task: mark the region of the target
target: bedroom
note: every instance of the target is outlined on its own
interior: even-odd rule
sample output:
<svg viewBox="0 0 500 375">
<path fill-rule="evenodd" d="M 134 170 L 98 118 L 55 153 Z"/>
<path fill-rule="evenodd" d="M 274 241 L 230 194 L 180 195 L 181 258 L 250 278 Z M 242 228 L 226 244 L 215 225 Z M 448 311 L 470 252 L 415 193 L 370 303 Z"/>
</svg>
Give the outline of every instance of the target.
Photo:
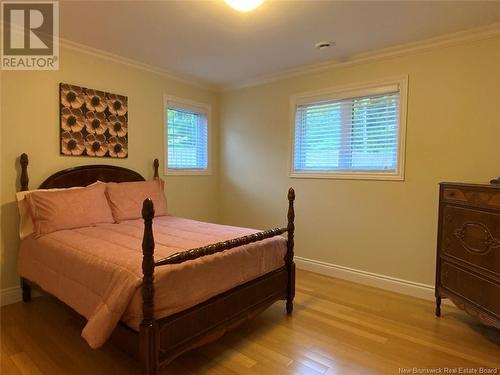
<svg viewBox="0 0 500 375">
<path fill-rule="evenodd" d="M 500 246 L 498 185 L 489 182 L 500 175 L 498 144 L 500 131 L 500 2 L 354 2 L 266 1 L 246 13 L 234 9 L 223 0 L 209 1 L 98 2 L 62 1 L 52 8 L 55 60 L 36 60 L 58 63 L 45 70 L 25 64 L 28 70 L 14 70 L 4 59 L 8 52 L 2 48 L 1 93 L 1 308 L 2 374 L 137 373 L 144 372 L 144 356 L 137 361 L 111 341 L 94 350 L 81 334 L 84 324 L 73 311 L 81 295 L 75 292 L 68 308 L 54 297 L 34 289 L 31 303 L 23 303 L 19 281 L 20 217 L 16 195 L 23 185 L 20 154 L 27 153 L 27 189 L 34 190 L 56 172 L 84 165 L 105 165 L 133 170 L 149 182 L 155 177 L 154 159 L 159 159 L 158 176 L 165 181 L 166 208 L 171 216 L 236 227 L 233 238 L 249 234 L 240 228 L 289 228 L 287 189 L 295 189 L 295 243 L 292 249 L 296 269 L 294 311 L 288 316 L 281 300 L 217 340 L 189 351 L 162 365 L 158 373 L 286 373 L 393 374 L 430 369 L 499 369 L 500 350 L 498 328 L 500 295 L 499 278 Z M 436 317 L 435 283 L 442 257 L 437 255 L 438 234 L 446 238 L 447 227 L 441 228 L 438 212 L 476 205 L 473 210 L 487 216 L 457 217 L 463 223 L 450 231 L 454 245 L 479 262 L 481 267 L 444 269 L 443 274 L 462 275 L 454 280 L 468 297 L 443 298 L 440 317 Z M 343 121 L 341 113 L 371 110 L 361 99 L 382 100 L 386 121 L 384 150 L 389 149 L 391 159 L 371 157 L 369 168 L 353 168 L 354 149 L 338 137 L 348 123 L 351 134 L 361 120 Z M 183 113 L 192 116 L 191 127 L 205 129 L 195 137 L 194 159 L 182 160 L 183 148 L 175 149 L 172 132 Z M 326 127 L 306 121 L 307 115 L 326 108 L 332 112 Z M 102 133 L 86 129 L 102 112 L 109 127 Z M 155 230 L 163 219 L 156 204 L 157 216 L 153 220 L 156 248 L 161 254 L 162 235 Z M 119 108 L 92 103 L 93 94 L 121 104 Z M 72 148 L 65 136 L 80 132 L 86 141 Z M 143 234 L 142 214 L 136 209 L 137 237 Z M 440 182 L 478 183 L 482 186 L 443 185 L 440 198 Z M 304 136 L 306 127 L 317 126 L 316 138 Z M 81 174 L 66 186 L 86 185 Z M 108 148 L 92 148 L 100 134 Z M 287 300 L 291 279 L 279 294 Z M 85 107 L 72 124 L 68 116 Z M 68 227 L 38 239 L 72 231 Z M 24 60 L 12 54 L 18 69 Z M 200 241 L 190 249 L 218 241 Z M 64 300 L 55 288 L 46 292 Z M 69 213 L 60 225 L 76 219 Z M 448 296 L 438 280 L 439 295 Z M 242 247 L 258 249 L 259 241 Z M 236 254 L 236 246 L 220 254 Z M 316 139 L 334 139 L 319 146 Z M 229 328 L 227 315 L 219 326 Z M 477 246 L 489 246 L 482 256 Z M 283 232 L 282 253 L 288 236 Z M 255 285 L 255 294 L 266 294 Z M 87 151 L 88 136 L 94 140 Z M 121 128 L 114 128 L 120 115 Z M 248 313 L 243 305 L 239 315 Z"/>
</svg>

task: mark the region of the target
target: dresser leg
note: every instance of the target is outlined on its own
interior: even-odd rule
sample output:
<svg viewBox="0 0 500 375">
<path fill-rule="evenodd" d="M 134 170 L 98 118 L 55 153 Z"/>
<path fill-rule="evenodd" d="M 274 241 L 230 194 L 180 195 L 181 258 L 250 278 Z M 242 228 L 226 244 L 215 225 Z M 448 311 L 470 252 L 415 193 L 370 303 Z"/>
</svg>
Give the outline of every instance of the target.
<svg viewBox="0 0 500 375">
<path fill-rule="evenodd" d="M 438 317 L 442 316 L 441 315 L 441 297 L 437 296 L 436 298 L 436 302 L 435 315 Z"/>
</svg>

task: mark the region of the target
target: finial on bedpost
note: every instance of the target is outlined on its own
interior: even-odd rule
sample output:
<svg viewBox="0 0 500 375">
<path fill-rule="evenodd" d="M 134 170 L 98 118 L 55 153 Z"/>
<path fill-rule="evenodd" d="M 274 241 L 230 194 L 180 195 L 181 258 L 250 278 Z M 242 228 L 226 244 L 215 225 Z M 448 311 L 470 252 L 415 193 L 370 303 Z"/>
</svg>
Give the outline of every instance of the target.
<svg viewBox="0 0 500 375">
<path fill-rule="evenodd" d="M 152 200 L 149 198 L 143 201 L 142 216 L 144 220 L 144 232 L 142 245 L 143 255 L 142 265 L 143 277 L 142 290 L 143 306 L 142 304 L 143 319 L 140 326 L 140 357 L 143 370 L 143 374 L 149 375 L 156 374 L 158 363 L 159 338 L 157 325 L 154 316 L 154 254 L 154 248 L 155 246 L 153 234 L 152 224 L 155 212 Z"/>
<path fill-rule="evenodd" d="M 287 298 L 286 309 L 288 314 L 291 314 L 293 310 L 293 301 L 295 293 L 295 266 L 293 258 L 294 258 L 294 238 L 295 224 L 294 226 L 295 215 L 294 208 L 295 192 L 293 188 L 288 189 L 288 198 L 289 204 L 287 217 L 288 221 L 287 228 L 288 235 L 287 244 L 287 251 L 285 259 L 286 266 L 288 274 L 288 285 Z"/>
<path fill-rule="evenodd" d="M 20 157 L 21 172 L 20 181 L 20 191 L 25 191 L 29 190 L 29 179 L 27 169 L 29 163 L 29 159 L 27 154 L 26 153 L 22 153 Z"/>
<path fill-rule="evenodd" d="M 153 167 L 154 165 L 154 177 L 155 179 L 159 178 L 159 171 L 158 173 L 159 167 L 159 161 L 156 157 L 154 160 Z"/>
<path fill-rule="evenodd" d="M 146 221 L 152 221 L 153 218 L 155 213 L 154 206 L 152 199 L 148 198 L 143 201 L 142 216 L 146 225 Z"/>
</svg>

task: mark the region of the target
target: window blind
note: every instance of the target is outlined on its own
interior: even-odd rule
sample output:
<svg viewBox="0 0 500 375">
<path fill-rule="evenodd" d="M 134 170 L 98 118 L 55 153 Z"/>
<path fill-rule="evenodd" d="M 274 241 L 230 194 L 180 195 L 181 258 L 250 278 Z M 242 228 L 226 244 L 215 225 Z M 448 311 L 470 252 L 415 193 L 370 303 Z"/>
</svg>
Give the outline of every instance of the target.
<svg viewBox="0 0 500 375">
<path fill-rule="evenodd" d="M 393 92 L 375 95 L 341 99 L 302 104 L 296 106 L 295 120 L 294 167 L 295 171 L 374 171 L 393 172 L 397 169 L 398 155 L 399 92 Z"/>
<path fill-rule="evenodd" d="M 208 166 L 208 145 L 207 117 L 206 113 L 200 112 L 195 112 L 188 110 L 176 108 L 168 108 L 167 129 L 167 135 L 168 169 L 194 169 L 205 170 Z"/>
</svg>

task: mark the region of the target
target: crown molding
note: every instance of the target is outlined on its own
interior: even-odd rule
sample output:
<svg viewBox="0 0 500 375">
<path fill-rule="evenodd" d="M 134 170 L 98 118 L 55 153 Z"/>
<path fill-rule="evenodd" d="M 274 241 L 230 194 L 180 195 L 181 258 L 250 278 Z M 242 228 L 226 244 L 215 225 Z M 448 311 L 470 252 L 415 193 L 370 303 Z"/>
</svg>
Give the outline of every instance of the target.
<svg viewBox="0 0 500 375">
<path fill-rule="evenodd" d="M 289 69 L 278 73 L 267 75 L 252 79 L 241 81 L 240 83 L 227 85 L 222 87 L 222 91 L 231 91 L 261 85 L 272 82 L 313 73 L 316 73 L 331 69 L 351 66 L 364 63 L 423 52 L 439 48 L 443 48 L 470 42 L 493 38 L 500 36 L 500 22 L 490 24 L 490 25 L 447 34 L 415 42 L 408 43 L 354 55 L 346 59 L 342 59 L 332 60 L 316 64 L 311 64 Z"/>
<path fill-rule="evenodd" d="M 216 92 L 232 91 L 244 88 L 251 87 L 295 77 L 324 71 L 332 69 L 353 66 L 359 64 L 418 53 L 427 51 L 496 37 L 500 36 L 500 21 L 489 25 L 444 35 L 419 41 L 371 51 L 354 55 L 346 59 L 337 59 L 315 64 L 304 65 L 273 74 L 266 75 L 232 84 L 226 85 L 219 85 L 187 75 L 144 63 L 83 44 L 62 38 L 58 39 L 61 47 L 101 58 L 107 60 L 119 63 L 141 70 L 149 72 L 186 84 Z"/>
<path fill-rule="evenodd" d="M 59 38 L 60 47 L 83 53 L 110 61 L 122 64 L 133 68 L 152 73 L 186 84 L 213 91 L 220 91 L 221 87 L 206 81 L 187 75 L 175 72 L 155 66 L 140 62 L 136 60 L 128 58 L 83 44 L 79 43 L 63 38 Z"/>
</svg>

